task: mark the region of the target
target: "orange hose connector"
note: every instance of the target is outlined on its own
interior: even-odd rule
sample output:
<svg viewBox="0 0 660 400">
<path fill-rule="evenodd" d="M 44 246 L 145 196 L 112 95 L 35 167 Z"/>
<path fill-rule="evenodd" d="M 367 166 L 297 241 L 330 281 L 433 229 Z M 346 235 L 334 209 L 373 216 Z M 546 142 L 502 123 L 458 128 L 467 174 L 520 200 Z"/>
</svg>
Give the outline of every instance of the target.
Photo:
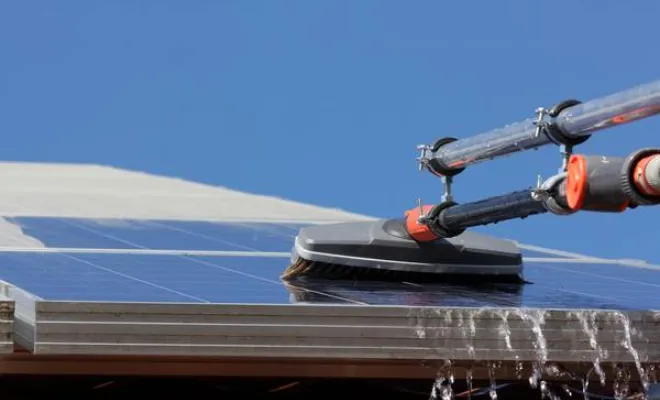
<svg viewBox="0 0 660 400">
<path fill-rule="evenodd" d="M 633 176 L 633 181 L 637 190 L 646 195 L 651 196 L 660 196 L 660 154 L 655 154 L 641 159 L 634 167 Z"/>
<path fill-rule="evenodd" d="M 425 225 L 418 222 L 418 219 L 421 215 L 419 206 L 405 212 L 406 220 L 406 229 L 408 233 L 415 241 L 424 242 L 432 241 L 438 239 L 438 236 L 432 232 L 428 225 Z M 422 213 L 427 214 L 430 212 L 433 206 L 428 205 L 422 207 Z"/>
<path fill-rule="evenodd" d="M 574 154 L 570 157 L 567 167 L 567 174 L 565 183 L 566 197 L 566 202 L 569 208 L 574 211 L 585 210 L 605 212 L 623 212 L 628 208 L 630 201 L 621 188 L 620 173 L 624 160 L 620 158 L 613 158 L 579 155 Z"/>
</svg>

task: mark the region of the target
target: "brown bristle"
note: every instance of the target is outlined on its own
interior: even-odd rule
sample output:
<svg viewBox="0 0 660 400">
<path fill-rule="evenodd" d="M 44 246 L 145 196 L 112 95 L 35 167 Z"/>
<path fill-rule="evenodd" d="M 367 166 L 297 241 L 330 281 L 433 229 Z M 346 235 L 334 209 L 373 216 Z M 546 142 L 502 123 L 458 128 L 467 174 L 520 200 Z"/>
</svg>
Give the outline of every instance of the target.
<svg viewBox="0 0 660 400">
<path fill-rule="evenodd" d="M 349 266 L 308 260 L 298 257 L 289 265 L 281 276 L 282 280 L 295 280 L 299 278 L 326 279 L 337 280 L 355 279 L 389 281 L 403 281 L 423 283 L 430 282 L 479 284 L 480 283 L 524 283 L 518 276 L 486 276 L 455 274 L 450 275 L 429 273 L 414 271 L 406 271 Z"/>
<path fill-rule="evenodd" d="M 281 276 L 282 279 L 294 279 L 305 274 L 309 269 L 311 264 L 314 264 L 309 261 L 299 257 L 297 257 L 295 261 L 287 267 Z"/>
</svg>

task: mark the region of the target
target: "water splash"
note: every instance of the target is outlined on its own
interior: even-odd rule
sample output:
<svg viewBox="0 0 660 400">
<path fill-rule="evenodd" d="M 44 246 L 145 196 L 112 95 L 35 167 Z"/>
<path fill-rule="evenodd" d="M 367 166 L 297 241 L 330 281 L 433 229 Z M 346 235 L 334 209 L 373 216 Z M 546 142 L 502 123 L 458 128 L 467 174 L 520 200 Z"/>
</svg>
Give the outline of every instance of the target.
<svg viewBox="0 0 660 400">
<path fill-rule="evenodd" d="M 625 369 L 618 363 L 615 367 L 614 393 L 615 400 L 624 400 L 628 396 L 629 390 L 629 375 Z"/>
<path fill-rule="evenodd" d="M 561 398 L 550 389 L 546 381 L 542 380 L 540 383 L 541 399 L 560 400 Z"/>
<path fill-rule="evenodd" d="M 434 400 L 438 399 L 438 394 L 441 400 L 453 400 L 454 398 L 453 388 L 454 378 L 452 365 L 451 360 L 447 360 L 442 368 L 438 372 L 432 388 L 431 393 L 430 399 Z"/>
<path fill-rule="evenodd" d="M 545 369 L 545 373 L 552 378 L 564 379 L 575 380 L 579 380 L 579 378 L 569 370 L 565 369 L 559 365 L 555 363 L 548 363 Z"/>
<path fill-rule="evenodd" d="M 588 373 L 582 380 L 582 387 L 583 399 L 585 400 L 589 400 L 588 390 L 589 386 L 589 377 L 590 373 Z"/>
<path fill-rule="evenodd" d="M 519 361 L 519 358 L 516 354 L 515 371 L 515 375 L 517 380 L 521 380 L 522 378 L 522 374 L 524 369 L 524 365 L 523 362 Z"/>
<path fill-rule="evenodd" d="M 446 326 L 451 326 L 452 322 L 452 319 L 451 310 L 446 310 L 444 313 L 444 321 Z M 436 309 L 436 312 L 441 312 L 441 309 Z"/>
<path fill-rule="evenodd" d="M 427 335 L 427 323 L 428 319 L 425 314 L 423 309 L 412 308 L 409 313 L 409 318 L 414 321 L 414 327 L 416 335 L 420 339 L 426 339 Z"/>
<path fill-rule="evenodd" d="M 638 352 L 634 347 L 632 342 L 631 331 L 631 324 L 629 319 L 626 315 L 621 312 L 616 312 L 615 315 L 616 317 L 622 325 L 624 332 L 624 338 L 621 343 L 621 344 L 630 354 L 633 357 L 635 364 L 639 377 L 644 389 L 644 391 L 648 391 L 649 385 L 649 380 L 646 372 L 642 366 Z"/>
<path fill-rule="evenodd" d="M 474 317 L 476 313 L 474 312 L 469 312 L 468 315 L 468 323 L 470 335 L 473 339 L 476 335 L 476 326 L 475 322 Z"/>
<path fill-rule="evenodd" d="M 528 380 L 530 387 L 535 389 L 538 387 L 538 383 L 542 376 L 541 368 L 539 367 L 538 362 L 535 362 L 532 367 L 532 372 L 529 377 Z"/>
<path fill-rule="evenodd" d="M 532 331 L 535 336 L 535 340 L 532 344 L 536 351 L 536 362 L 533 364 L 532 373 L 529 379 L 529 383 L 532 388 L 537 388 L 539 379 L 542 377 L 542 369 L 546 362 L 548 357 L 547 343 L 543 333 L 542 327 L 545 323 L 546 312 L 542 310 L 535 310 L 522 309 L 516 310 L 516 314 L 524 321 L 529 322 L 532 326 Z"/>
<path fill-rule="evenodd" d="M 649 372 L 649 380 L 651 384 L 656 384 L 657 382 L 657 376 L 656 369 L 656 365 L 650 365 L 648 370 Z"/>
<path fill-rule="evenodd" d="M 554 399 L 553 395 L 548 387 L 547 383 L 545 380 L 541 380 L 543 381 L 540 381 L 540 385 L 541 399 Z"/>
<path fill-rule="evenodd" d="M 474 313 L 470 310 L 466 310 L 463 312 L 458 314 L 458 321 L 457 325 L 461 332 L 461 335 L 465 343 L 465 345 L 469 358 L 473 360 L 476 359 L 476 355 L 474 345 L 474 337 L 476 334 L 476 329 L 474 319 Z"/>
<path fill-rule="evenodd" d="M 456 324 L 461 333 L 462 338 L 465 339 L 467 338 L 467 333 L 465 327 L 465 322 L 464 313 L 458 311 L 457 316 L 457 324 Z"/>
<path fill-rule="evenodd" d="M 544 399 L 548 398 L 549 396 L 549 392 L 546 381 L 542 380 L 540 383 L 541 398 Z"/>
<path fill-rule="evenodd" d="M 607 357 L 607 354 L 599 344 L 597 338 L 598 331 L 596 321 L 596 317 L 597 313 L 593 311 L 589 312 L 585 311 L 571 312 L 579 321 L 585 334 L 587 335 L 591 347 L 594 351 L 594 358 L 592 361 L 594 370 L 599 377 L 601 386 L 605 386 L 606 382 L 606 376 L 601 365 L 601 361 Z"/>
<path fill-rule="evenodd" d="M 500 316 L 502 323 L 499 330 L 500 334 L 504 339 L 507 349 L 512 350 L 511 339 L 511 333 L 508 322 L 509 312 L 507 309 L 497 314 Z"/>
<path fill-rule="evenodd" d="M 473 381 L 473 372 L 471 367 L 467 367 L 469 368 L 466 368 L 466 380 L 468 399 L 470 400 L 472 399 Z"/>
<path fill-rule="evenodd" d="M 478 309 L 476 310 L 465 310 L 460 316 L 458 321 L 462 330 L 462 335 L 465 341 L 465 345 L 469 359 L 476 360 L 476 355 L 474 343 L 474 339 L 476 336 L 476 326 L 475 317 L 485 311 L 482 309 Z"/>
<path fill-rule="evenodd" d="M 467 347 L 468 354 L 471 359 L 474 360 L 476 359 L 476 355 L 475 351 L 474 346 L 470 345 L 465 346 Z"/>
<path fill-rule="evenodd" d="M 490 383 L 489 395 L 491 400 L 497 400 L 498 396 L 497 395 L 497 386 L 495 376 L 495 370 L 497 367 L 496 363 L 491 363 L 489 362 L 487 367 Z"/>
</svg>

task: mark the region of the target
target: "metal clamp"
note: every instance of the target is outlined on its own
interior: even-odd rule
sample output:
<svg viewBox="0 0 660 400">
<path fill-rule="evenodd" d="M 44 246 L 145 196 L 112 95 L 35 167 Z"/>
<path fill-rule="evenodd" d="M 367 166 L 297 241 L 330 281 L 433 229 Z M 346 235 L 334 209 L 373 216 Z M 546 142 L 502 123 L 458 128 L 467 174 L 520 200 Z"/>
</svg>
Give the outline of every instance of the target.
<svg viewBox="0 0 660 400">
<path fill-rule="evenodd" d="M 435 175 L 440 177 L 442 181 L 443 185 L 443 194 L 441 198 L 443 202 L 452 202 L 453 198 L 452 191 L 453 175 L 441 175 L 435 172 L 432 168 L 428 168 L 431 160 L 428 155 L 434 151 L 436 146 L 422 145 L 418 145 L 417 149 L 419 152 L 419 157 L 417 157 L 418 165 L 418 169 L 421 173 L 425 167 L 431 171 Z"/>
<path fill-rule="evenodd" d="M 536 130 L 534 135 L 535 139 L 539 137 L 543 134 L 547 135 L 551 140 L 560 146 L 560 153 L 562 156 L 562 163 L 559 172 L 565 172 L 567 168 L 568 162 L 572 154 L 574 144 L 568 143 L 557 142 L 555 136 L 550 131 L 551 127 L 549 122 L 545 119 L 547 115 L 552 117 L 558 114 L 558 112 L 554 106 L 552 110 L 540 107 L 535 110 L 537 118 L 533 125 L 536 125 Z"/>
<path fill-rule="evenodd" d="M 424 213 L 423 204 L 421 198 L 418 198 L 417 201 L 419 209 L 419 215 L 417 219 L 417 223 L 421 225 L 427 225 L 429 221 L 428 216 Z"/>
<path fill-rule="evenodd" d="M 537 183 L 536 188 L 531 191 L 531 195 L 534 200 L 544 203 L 545 208 L 552 213 L 556 215 L 569 215 L 577 212 L 559 203 L 557 195 L 558 186 L 566 179 L 567 173 L 565 172 L 561 172 L 553 176 L 544 181 L 542 181 L 540 174 L 537 178 Z"/>
<path fill-rule="evenodd" d="M 427 153 L 432 150 L 431 146 L 427 145 L 419 145 L 418 144 L 417 149 L 420 153 L 418 158 L 416 159 L 418 162 L 418 170 L 421 171 L 427 166 L 430 160 L 430 158 L 428 158 Z"/>
<path fill-rule="evenodd" d="M 540 107 L 535 110 L 537 116 L 537 120 L 533 124 L 536 125 L 536 129 L 534 137 L 536 138 L 540 137 L 541 133 L 547 130 L 548 122 L 544 120 L 547 114 L 548 116 L 549 111 L 542 107 Z"/>
<path fill-rule="evenodd" d="M 539 175 L 541 174 L 537 175 L 537 181 L 536 186 L 531 192 L 531 196 L 534 200 L 539 201 L 544 201 L 548 199 L 551 195 L 547 189 L 543 185 L 543 183 L 541 175 Z"/>
</svg>

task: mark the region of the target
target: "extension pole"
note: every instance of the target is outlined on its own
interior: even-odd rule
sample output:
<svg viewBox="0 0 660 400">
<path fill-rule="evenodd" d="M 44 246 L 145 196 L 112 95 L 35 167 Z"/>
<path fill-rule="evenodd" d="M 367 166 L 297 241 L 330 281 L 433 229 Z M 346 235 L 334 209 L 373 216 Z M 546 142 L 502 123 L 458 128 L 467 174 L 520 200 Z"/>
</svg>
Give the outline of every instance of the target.
<svg viewBox="0 0 660 400">
<path fill-rule="evenodd" d="M 534 149 L 551 143 L 569 145 L 580 143 L 599 130 L 628 123 L 660 113 L 660 80 L 583 103 L 576 101 L 569 101 L 562 103 L 549 112 L 542 109 L 537 110 L 542 118 L 532 118 L 474 136 L 449 142 L 426 154 L 425 158 L 436 167 L 437 172 L 457 171 L 469 165 L 530 149 Z M 539 120 L 545 129 L 538 130 Z"/>
</svg>

